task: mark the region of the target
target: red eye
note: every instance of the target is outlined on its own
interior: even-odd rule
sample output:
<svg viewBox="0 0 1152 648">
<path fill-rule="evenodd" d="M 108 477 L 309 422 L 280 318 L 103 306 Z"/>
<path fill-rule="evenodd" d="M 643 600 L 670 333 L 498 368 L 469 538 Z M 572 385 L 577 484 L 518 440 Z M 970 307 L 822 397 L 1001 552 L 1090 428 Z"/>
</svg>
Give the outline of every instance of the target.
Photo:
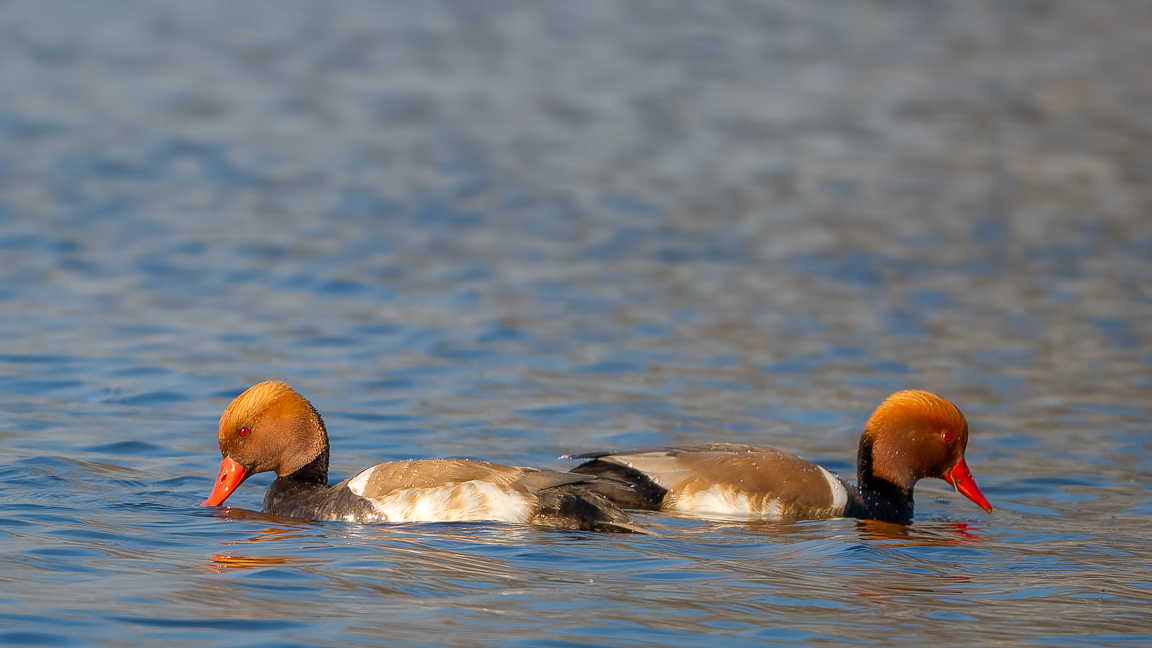
<svg viewBox="0 0 1152 648">
<path fill-rule="evenodd" d="M 247 427 L 242 427 L 239 431 L 239 436 L 244 437 L 248 436 L 251 430 Z"/>
<path fill-rule="evenodd" d="M 943 432 L 942 431 L 941 436 L 944 442 L 947 443 L 951 442 L 952 438 L 952 434 L 949 432 Z"/>
</svg>

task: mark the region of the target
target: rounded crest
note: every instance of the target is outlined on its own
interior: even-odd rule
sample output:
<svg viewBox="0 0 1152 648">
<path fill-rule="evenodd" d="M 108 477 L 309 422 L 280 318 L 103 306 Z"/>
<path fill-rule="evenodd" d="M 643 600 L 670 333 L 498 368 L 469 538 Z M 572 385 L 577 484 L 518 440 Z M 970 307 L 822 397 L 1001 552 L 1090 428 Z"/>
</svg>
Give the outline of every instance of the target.
<svg viewBox="0 0 1152 648">
<path fill-rule="evenodd" d="M 961 437 L 961 447 L 966 447 L 968 425 L 962 412 L 951 401 L 930 392 L 919 390 L 904 390 L 891 395 L 878 406 L 869 419 L 865 428 L 881 429 L 896 425 L 904 425 L 913 420 L 935 425 L 942 431 L 947 430 Z"/>
<path fill-rule="evenodd" d="M 222 440 L 226 431 L 230 432 L 245 425 L 254 426 L 264 412 L 272 407 L 280 399 L 289 395 L 301 400 L 306 400 L 285 383 L 278 381 L 265 381 L 252 386 L 235 398 L 223 412 L 219 425 L 219 434 Z"/>
<path fill-rule="evenodd" d="M 968 437 L 968 427 L 965 417 L 955 405 L 946 399 L 926 391 L 906 390 L 891 395 L 876 409 L 866 424 L 861 439 L 860 468 L 871 473 L 858 476 L 863 483 L 869 483 L 875 476 L 909 492 L 918 480 L 925 477 L 943 478 L 963 457 Z"/>
<path fill-rule="evenodd" d="M 280 476 L 290 475 L 307 466 L 314 473 L 327 477 L 328 440 L 323 422 L 315 408 L 302 396 L 287 385 L 278 381 L 266 381 L 253 386 L 235 398 L 222 414 L 218 431 L 219 444 L 223 455 L 236 461 L 251 474 L 272 470 Z"/>
</svg>

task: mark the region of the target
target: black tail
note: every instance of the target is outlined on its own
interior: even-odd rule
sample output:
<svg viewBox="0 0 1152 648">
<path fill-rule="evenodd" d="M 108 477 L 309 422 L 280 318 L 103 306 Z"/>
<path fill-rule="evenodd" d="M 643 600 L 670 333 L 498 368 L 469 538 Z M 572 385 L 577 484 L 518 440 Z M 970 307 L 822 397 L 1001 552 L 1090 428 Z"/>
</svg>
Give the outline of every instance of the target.
<svg viewBox="0 0 1152 648">
<path fill-rule="evenodd" d="M 626 509 L 660 510 L 667 490 L 655 482 L 644 473 L 619 463 L 597 459 L 593 459 L 570 469 L 574 473 L 593 475 L 604 478 L 584 485 L 607 498 L 618 507 Z M 630 485 L 630 487 L 622 487 L 622 483 Z"/>
<path fill-rule="evenodd" d="M 617 507 L 605 496 L 593 490 L 598 481 L 593 482 L 559 486 L 543 489 L 536 493 L 539 503 L 535 522 L 561 528 L 575 529 L 591 531 L 650 534 L 650 531 L 639 525 Z M 617 488 L 627 488 L 617 484 Z"/>
</svg>

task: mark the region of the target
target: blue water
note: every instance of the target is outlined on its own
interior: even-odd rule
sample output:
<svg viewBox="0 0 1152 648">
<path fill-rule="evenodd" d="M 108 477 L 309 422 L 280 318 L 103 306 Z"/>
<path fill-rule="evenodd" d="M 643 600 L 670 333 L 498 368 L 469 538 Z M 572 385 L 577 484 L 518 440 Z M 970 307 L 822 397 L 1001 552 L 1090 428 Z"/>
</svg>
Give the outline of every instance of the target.
<svg viewBox="0 0 1152 648">
<path fill-rule="evenodd" d="M 1152 295 L 1152 165 L 1147 124 L 1148 7 L 1134 3 L 896 4 L 876 2 L 543 3 L 21 2 L 0 3 L 0 613 L 0 644 L 58 646 L 737 646 L 796 645 L 1133 646 L 1152 642 Z M 917 487 L 917 518 L 908 526 L 841 520 L 733 524 L 638 512 L 653 536 L 621 536 L 492 524 L 358 525 L 307 522 L 258 514 L 267 475 L 251 478 L 222 509 L 199 508 L 219 467 L 214 426 L 232 396 L 261 379 L 283 379 L 310 398 L 329 423 L 334 479 L 383 460 L 452 456 L 564 469 L 561 453 L 717 440 L 778 445 L 852 477 L 858 431 L 872 408 L 898 388 L 928 388 L 957 402 L 973 427 L 967 459 L 996 512 L 986 514 L 938 480 Z"/>
</svg>

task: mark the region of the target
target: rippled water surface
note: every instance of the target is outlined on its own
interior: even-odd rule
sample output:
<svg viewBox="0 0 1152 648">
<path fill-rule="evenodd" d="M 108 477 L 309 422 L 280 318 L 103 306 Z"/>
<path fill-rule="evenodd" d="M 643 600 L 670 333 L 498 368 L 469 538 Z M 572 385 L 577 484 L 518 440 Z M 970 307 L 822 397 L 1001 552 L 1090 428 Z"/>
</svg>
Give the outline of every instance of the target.
<svg viewBox="0 0 1152 648">
<path fill-rule="evenodd" d="M 1152 154 L 1152 12 L 1146 2 L 339 2 L 10 2 L 0 3 L 0 641 L 0 645 L 343 646 L 583 646 L 950 645 L 1126 646 L 1152 643 Z M 973 426 L 967 461 L 997 510 L 987 515 L 938 480 L 920 483 L 915 522 L 906 526 L 844 520 L 738 523 L 638 514 L 653 536 L 621 536 L 492 524 L 358 525 L 307 522 L 258 514 L 267 474 L 248 481 L 222 510 L 199 508 L 219 465 L 214 425 L 232 396 L 260 379 L 284 379 L 311 399 L 328 421 L 336 477 L 391 458 L 460 456 L 567 470 L 561 453 L 719 440 L 779 445 L 851 477 L 860 427 L 871 410 L 894 389 L 928 388 L 957 402 Z"/>
</svg>

